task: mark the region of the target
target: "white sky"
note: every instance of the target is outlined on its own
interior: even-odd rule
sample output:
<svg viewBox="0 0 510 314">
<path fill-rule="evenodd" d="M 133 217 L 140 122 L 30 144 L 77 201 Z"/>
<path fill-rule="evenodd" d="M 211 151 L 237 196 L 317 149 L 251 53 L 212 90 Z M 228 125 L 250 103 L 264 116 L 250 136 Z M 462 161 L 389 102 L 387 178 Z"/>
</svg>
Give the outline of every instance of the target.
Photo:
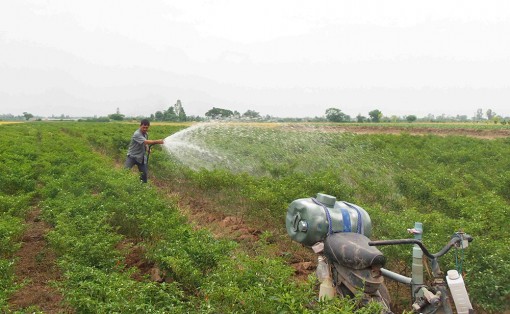
<svg viewBox="0 0 510 314">
<path fill-rule="evenodd" d="M 378 108 L 385 115 L 466 115 L 471 118 L 478 108 L 490 109 L 503 116 L 510 116 L 510 1 L 438 0 L 421 1 L 409 0 L 304 1 L 300 0 L 199 0 L 176 1 L 89 0 L 85 1 L 63 0 L 1 0 L 0 5 L 0 114 L 29 112 L 35 115 L 103 116 L 115 112 L 117 107 L 125 115 L 149 115 L 158 110 L 163 111 L 180 99 L 187 114 L 203 116 L 212 106 L 239 111 L 254 110 L 263 115 L 286 117 L 323 116 L 327 108 L 335 107 L 354 117 Z"/>
</svg>

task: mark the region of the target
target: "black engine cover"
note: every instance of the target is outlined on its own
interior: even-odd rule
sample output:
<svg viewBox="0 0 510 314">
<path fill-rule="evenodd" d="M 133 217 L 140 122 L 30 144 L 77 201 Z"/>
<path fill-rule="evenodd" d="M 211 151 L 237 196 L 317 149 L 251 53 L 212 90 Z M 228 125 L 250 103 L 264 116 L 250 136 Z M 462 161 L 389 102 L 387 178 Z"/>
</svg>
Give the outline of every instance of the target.
<svg viewBox="0 0 510 314">
<path fill-rule="evenodd" d="M 378 267 L 383 267 L 386 261 L 386 259 L 382 252 L 376 248 L 368 245 L 369 238 L 361 234 L 350 232 L 342 232 L 329 235 L 324 241 L 324 253 L 329 260 L 353 269 L 361 269 L 368 268 L 373 266 Z"/>
</svg>

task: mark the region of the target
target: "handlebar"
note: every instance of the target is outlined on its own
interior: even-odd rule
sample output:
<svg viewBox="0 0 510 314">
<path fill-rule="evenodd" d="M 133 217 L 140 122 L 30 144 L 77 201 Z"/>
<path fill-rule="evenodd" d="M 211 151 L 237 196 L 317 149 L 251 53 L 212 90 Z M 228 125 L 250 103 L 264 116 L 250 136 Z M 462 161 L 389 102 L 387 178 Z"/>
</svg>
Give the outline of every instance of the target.
<svg viewBox="0 0 510 314">
<path fill-rule="evenodd" d="M 455 233 L 447 244 L 438 252 L 434 254 L 430 253 L 421 241 L 416 239 L 406 239 L 390 240 L 386 240 L 370 241 L 368 244 L 371 246 L 396 245 L 405 244 L 414 244 L 419 245 L 424 255 L 434 260 L 442 256 L 448 252 L 452 247 L 458 245 L 461 241 L 466 240 L 469 242 L 473 242 L 473 238 L 469 235 L 464 233 Z"/>
</svg>

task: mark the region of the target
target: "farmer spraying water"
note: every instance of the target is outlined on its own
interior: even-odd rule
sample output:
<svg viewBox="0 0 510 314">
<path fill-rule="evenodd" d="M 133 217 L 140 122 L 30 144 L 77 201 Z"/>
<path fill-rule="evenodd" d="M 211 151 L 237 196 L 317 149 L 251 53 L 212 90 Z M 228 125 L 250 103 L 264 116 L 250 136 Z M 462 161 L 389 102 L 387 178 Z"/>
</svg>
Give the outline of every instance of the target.
<svg viewBox="0 0 510 314">
<path fill-rule="evenodd" d="M 131 169 L 135 164 L 140 172 L 140 179 L 143 183 L 147 183 L 148 169 L 148 157 L 150 153 L 150 146 L 157 144 L 164 144 L 164 139 L 154 140 L 149 140 L 148 131 L 151 122 L 147 119 L 142 119 L 140 125 L 140 127 L 136 130 L 131 138 L 124 167 L 127 169 Z"/>
</svg>

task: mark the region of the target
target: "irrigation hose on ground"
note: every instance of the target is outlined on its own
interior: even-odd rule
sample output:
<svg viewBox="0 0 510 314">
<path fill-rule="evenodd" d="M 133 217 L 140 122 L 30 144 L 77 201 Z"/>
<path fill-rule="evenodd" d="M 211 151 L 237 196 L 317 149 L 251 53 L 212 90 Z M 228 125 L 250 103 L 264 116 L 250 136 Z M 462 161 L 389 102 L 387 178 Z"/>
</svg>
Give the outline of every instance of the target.
<svg viewBox="0 0 510 314">
<path fill-rule="evenodd" d="M 151 144 L 148 146 L 147 159 L 147 163 L 146 161 L 147 166 L 148 166 L 150 154 L 151 152 L 152 146 L 156 145 L 155 144 Z"/>
</svg>

